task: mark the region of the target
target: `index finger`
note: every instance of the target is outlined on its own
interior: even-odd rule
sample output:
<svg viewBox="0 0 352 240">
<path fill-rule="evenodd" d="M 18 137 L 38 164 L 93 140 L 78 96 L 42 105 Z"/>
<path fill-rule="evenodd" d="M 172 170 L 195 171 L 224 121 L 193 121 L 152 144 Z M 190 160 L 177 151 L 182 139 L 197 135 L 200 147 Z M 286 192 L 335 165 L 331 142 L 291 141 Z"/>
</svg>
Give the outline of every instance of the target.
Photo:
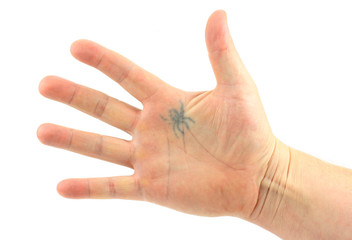
<svg viewBox="0 0 352 240">
<path fill-rule="evenodd" d="M 163 81 L 135 64 L 131 61 L 119 54 L 98 44 L 88 40 L 78 40 L 71 45 L 71 52 L 74 57 L 80 61 L 98 69 L 121 85 L 126 90 L 137 99 L 142 102 L 154 95 L 163 85 L 167 85 Z"/>
</svg>

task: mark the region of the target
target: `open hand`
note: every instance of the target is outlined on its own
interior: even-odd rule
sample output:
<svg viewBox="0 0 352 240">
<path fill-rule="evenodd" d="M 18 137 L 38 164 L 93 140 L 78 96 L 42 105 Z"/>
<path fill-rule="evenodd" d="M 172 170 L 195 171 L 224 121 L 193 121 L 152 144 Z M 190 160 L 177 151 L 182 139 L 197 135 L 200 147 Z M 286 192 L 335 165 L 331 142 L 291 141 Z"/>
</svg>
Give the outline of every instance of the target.
<svg viewBox="0 0 352 240">
<path fill-rule="evenodd" d="M 80 40 L 74 43 L 71 48 L 72 55 L 79 60 L 98 69 L 113 79 L 143 104 L 142 110 L 136 108 L 100 92 L 51 75 L 43 79 L 39 88 L 43 96 L 68 104 L 132 135 L 131 141 L 71 129 L 51 124 L 44 124 L 38 128 L 38 138 L 45 144 L 61 148 L 126 166 L 134 169 L 134 175 L 100 178 L 78 179 L 68 179 L 59 183 L 58 191 L 62 196 L 70 198 L 112 198 L 142 200 L 149 201 L 188 213 L 208 216 L 231 215 L 249 217 L 258 201 L 259 186 L 275 148 L 277 140 L 272 134 L 254 83 L 242 62 L 234 46 L 227 26 L 226 15 L 223 11 L 217 11 L 209 18 L 206 30 L 206 41 L 210 60 L 218 83 L 214 90 L 202 92 L 187 92 L 174 88 L 120 55 L 88 40 Z"/>
</svg>

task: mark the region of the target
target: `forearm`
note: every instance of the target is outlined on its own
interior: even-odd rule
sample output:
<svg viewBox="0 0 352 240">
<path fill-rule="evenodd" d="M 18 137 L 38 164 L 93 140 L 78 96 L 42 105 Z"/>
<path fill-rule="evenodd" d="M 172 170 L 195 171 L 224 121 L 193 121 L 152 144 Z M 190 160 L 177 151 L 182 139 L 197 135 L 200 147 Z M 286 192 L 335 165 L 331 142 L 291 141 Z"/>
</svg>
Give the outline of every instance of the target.
<svg viewBox="0 0 352 240">
<path fill-rule="evenodd" d="M 263 227 L 284 239 L 351 239 L 352 235 L 352 171 L 344 168 L 332 165 L 309 155 L 291 148 L 279 142 L 271 160 L 268 164 L 268 169 L 261 184 L 260 189 L 258 203 L 253 212 L 251 221 Z"/>
</svg>

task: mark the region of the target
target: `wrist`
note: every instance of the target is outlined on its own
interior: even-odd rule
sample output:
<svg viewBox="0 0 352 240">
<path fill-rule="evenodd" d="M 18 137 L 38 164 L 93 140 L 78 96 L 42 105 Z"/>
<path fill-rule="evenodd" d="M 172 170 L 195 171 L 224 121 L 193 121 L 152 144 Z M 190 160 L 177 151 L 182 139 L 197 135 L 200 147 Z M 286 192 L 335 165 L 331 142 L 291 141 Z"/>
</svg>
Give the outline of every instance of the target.
<svg viewBox="0 0 352 240">
<path fill-rule="evenodd" d="M 250 216 L 247 220 L 266 229 L 279 236 L 285 238 L 289 236 L 292 237 L 291 229 L 292 228 L 291 224 L 295 224 L 295 220 L 296 207 L 298 203 L 304 206 L 300 193 L 301 191 L 301 182 L 297 179 L 301 179 L 297 175 L 297 164 L 296 159 L 294 156 L 296 151 L 280 141 L 281 140 L 276 139 L 276 143 L 271 157 L 264 167 L 262 176 L 260 176 L 260 182 L 257 202 Z M 304 209 L 304 207 L 299 209 L 299 210 Z"/>
<path fill-rule="evenodd" d="M 351 222 L 352 211 L 352 171 L 348 169 L 343 168 L 327 163 L 307 154 L 294 149 L 278 141 L 272 157 L 268 162 L 265 174 L 264 173 L 260 186 L 258 201 L 248 221 L 252 222 L 268 230 L 282 238 L 287 239 L 349 239 L 352 233 L 352 220 Z"/>
<path fill-rule="evenodd" d="M 290 176 L 291 160 L 291 148 L 286 145 L 277 139 L 276 138 L 275 146 L 271 157 L 268 161 L 264 166 L 262 176 L 259 177 L 260 182 L 259 186 L 258 199 L 248 220 L 255 223 L 270 222 L 274 221 L 280 209 L 283 202 L 284 197 L 289 194 L 293 194 L 295 191 L 295 186 L 292 186 L 290 181 L 288 181 Z"/>
</svg>

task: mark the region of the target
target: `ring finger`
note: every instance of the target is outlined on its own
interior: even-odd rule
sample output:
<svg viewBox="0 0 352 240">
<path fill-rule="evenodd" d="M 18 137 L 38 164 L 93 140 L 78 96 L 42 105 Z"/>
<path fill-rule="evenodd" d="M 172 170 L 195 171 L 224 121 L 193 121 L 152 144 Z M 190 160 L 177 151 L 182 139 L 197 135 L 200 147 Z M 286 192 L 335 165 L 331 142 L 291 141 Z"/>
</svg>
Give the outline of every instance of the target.
<svg viewBox="0 0 352 240">
<path fill-rule="evenodd" d="M 43 124 L 38 128 L 37 135 L 39 140 L 46 145 L 53 146 L 88 156 L 97 158 L 114 163 L 128 167 L 133 168 L 132 157 L 132 144 L 128 141 L 112 137 L 72 129 L 52 124 Z"/>
</svg>

